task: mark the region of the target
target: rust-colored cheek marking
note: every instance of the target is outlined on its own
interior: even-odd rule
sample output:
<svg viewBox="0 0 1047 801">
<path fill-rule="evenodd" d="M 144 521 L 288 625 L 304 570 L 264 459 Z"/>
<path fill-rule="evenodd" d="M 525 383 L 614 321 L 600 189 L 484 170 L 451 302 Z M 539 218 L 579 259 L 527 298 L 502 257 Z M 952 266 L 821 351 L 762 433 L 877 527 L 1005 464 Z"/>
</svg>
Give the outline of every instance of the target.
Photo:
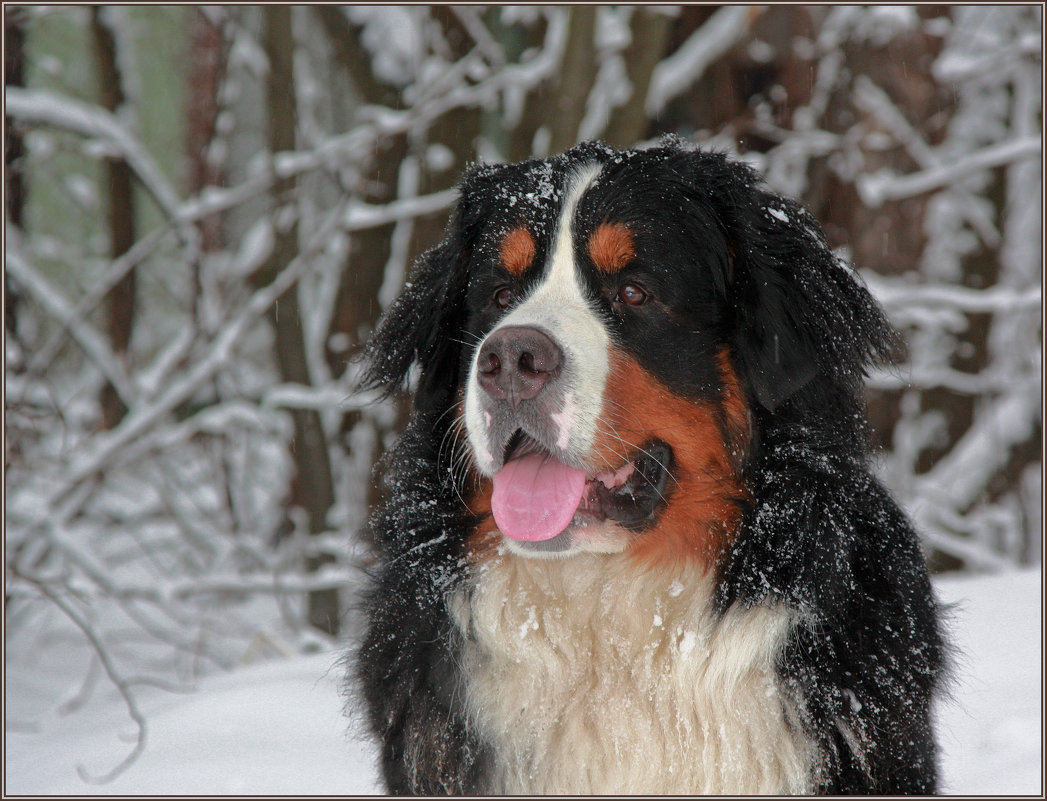
<svg viewBox="0 0 1047 801">
<path fill-rule="evenodd" d="M 734 459 L 736 472 L 741 472 L 751 434 L 751 419 L 749 410 L 741 384 L 731 364 L 728 349 L 723 347 L 718 355 L 718 364 L 723 387 L 721 395 L 721 407 L 723 414 L 725 443 Z"/>
<path fill-rule="evenodd" d="M 633 236 L 628 227 L 621 223 L 602 223 L 596 229 L 590 238 L 588 246 L 588 254 L 594 265 L 599 271 L 609 274 L 617 273 L 636 257 Z"/>
<path fill-rule="evenodd" d="M 472 484 L 474 491 L 467 498 L 467 505 L 471 513 L 480 517 L 480 521 L 476 528 L 466 538 L 466 558 L 473 564 L 482 563 L 495 556 L 501 540 L 501 535 L 494 520 L 491 510 L 491 498 L 493 487 L 491 480 L 481 476 Z"/>
<path fill-rule="evenodd" d="M 510 231 L 501 242 L 499 253 L 501 263 L 504 269 L 511 275 L 515 277 L 521 276 L 533 263 L 536 253 L 536 244 L 533 235 L 525 227 L 519 227 Z"/>
<path fill-rule="evenodd" d="M 613 352 L 603 419 L 594 449 L 596 463 L 620 465 L 639 448 L 656 439 L 667 442 L 674 456 L 666 489 L 667 504 L 659 511 L 657 525 L 636 536 L 627 553 L 642 566 L 671 569 L 684 564 L 697 564 L 707 570 L 716 564 L 737 530 L 747 495 L 739 474 L 742 438 L 733 448 L 725 429 L 747 430 L 748 412 L 725 353 L 720 356 L 721 372 L 727 369 L 721 401 L 698 401 L 676 396 L 627 354 Z"/>
</svg>

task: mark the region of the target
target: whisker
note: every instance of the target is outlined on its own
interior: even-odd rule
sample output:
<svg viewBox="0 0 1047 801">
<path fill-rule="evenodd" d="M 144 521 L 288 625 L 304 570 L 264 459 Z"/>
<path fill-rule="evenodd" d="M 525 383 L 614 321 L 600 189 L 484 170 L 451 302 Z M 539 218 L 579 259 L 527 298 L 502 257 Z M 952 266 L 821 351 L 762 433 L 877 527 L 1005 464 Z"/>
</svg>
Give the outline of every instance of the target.
<svg viewBox="0 0 1047 801">
<path fill-rule="evenodd" d="M 478 344 L 482 341 L 482 337 L 476 337 L 475 341 L 471 342 L 451 337 L 449 337 L 448 340 L 457 344 L 467 347 Z"/>
<path fill-rule="evenodd" d="M 478 345 L 484 340 L 485 336 L 481 334 L 478 334 L 466 331 L 460 331 L 459 334 L 472 340 L 472 341 L 450 337 L 449 340 L 458 344 L 465 346 Z"/>
<path fill-rule="evenodd" d="M 604 421 L 597 421 L 597 429 L 617 440 L 628 449 L 626 455 L 617 454 L 624 460 L 629 458 L 628 453 L 637 452 L 641 453 L 654 462 L 663 470 L 674 483 L 680 483 L 676 477 L 666 464 L 652 455 L 649 451 L 624 439 L 615 429 Z M 666 500 L 664 495 L 648 477 L 641 472 L 641 476 L 657 493 L 660 500 Z M 608 469 L 613 469 L 614 465 L 608 465 Z"/>
<path fill-rule="evenodd" d="M 457 416 L 448 432 L 453 432 L 451 446 L 452 459 L 449 467 L 452 486 L 459 499 L 468 509 L 468 503 L 462 494 L 460 487 L 464 488 L 466 477 L 469 471 L 469 463 L 471 459 L 471 454 L 468 448 L 460 445 L 460 439 L 465 430 L 464 421 L 461 416 Z"/>
</svg>

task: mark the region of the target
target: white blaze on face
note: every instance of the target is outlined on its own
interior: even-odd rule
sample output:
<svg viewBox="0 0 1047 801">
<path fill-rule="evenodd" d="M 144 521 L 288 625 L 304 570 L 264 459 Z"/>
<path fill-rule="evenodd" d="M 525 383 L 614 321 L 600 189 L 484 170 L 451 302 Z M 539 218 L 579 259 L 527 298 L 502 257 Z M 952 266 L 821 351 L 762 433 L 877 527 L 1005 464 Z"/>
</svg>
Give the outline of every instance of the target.
<svg viewBox="0 0 1047 801">
<path fill-rule="evenodd" d="M 584 291 L 575 260 L 574 234 L 572 222 L 580 199 L 601 169 L 601 165 L 591 165 L 578 169 L 570 179 L 545 275 L 533 293 L 503 318 L 491 333 L 505 326 L 527 326 L 540 328 L 552 337 L 564 354 L 562 372 L 557 381 L 557 391 L 562 392 L 566 403 L 555 415 L 554 425 L 558 433 L 556 447 L 560 448 L 562 459 L 583 465 L 594 439 L 609 367 L 608 349 L 610 342 L 605 326 L 592 309 Z M 474 354 L 468 379 L 465 397 L 465 420 L 470 442 L 480 470 L 491 476 L 499 466 L 492 455 L 485 422 L 484 393 L 477 379 L 477 360 Z"/>
<path fill-rule="evenodd" d="M 567 392 L 564 397 L 563 405 L 561 410 L 552 414 L 552 418 L 557 427 L 558 432 L 556 446 L 562 450 L 566 449 L 570 442 L 570 436 L 575 426 L 576 416 L 576 411 L 573 392 Z"/>
</svg>

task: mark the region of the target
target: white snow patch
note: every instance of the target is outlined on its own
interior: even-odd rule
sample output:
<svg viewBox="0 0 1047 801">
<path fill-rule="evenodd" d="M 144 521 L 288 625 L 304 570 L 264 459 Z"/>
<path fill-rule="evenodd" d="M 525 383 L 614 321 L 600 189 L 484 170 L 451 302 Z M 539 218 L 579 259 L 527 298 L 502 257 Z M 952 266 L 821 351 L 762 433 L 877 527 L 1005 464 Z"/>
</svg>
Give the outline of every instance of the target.
<svg viewBox="0 0 1047 801">
<path fill-rule="evenodd" d="M 250 275 L 260 267 L 271 254 L 275 241 L 272 220 L 264 216 L 251 226 L 244 235 L 241 241 L 239 249 L 230 270 L 232 276 L 245 277 Z"/>
<path fill-rule="evenodd" d="M 41 795 L 264 795 L 376 794 L 381 791 L 375 770 L 377 752 L 343 716 L 338 684 L 343 676 L 335 654 L 323 654 L 257 665 L 202 681 L 198 691 L 184 696 L 145 688 L 142 705 L 149 726 L 148 745 L 140 758 L 110 784 L 86 784 L 77 774 L 78 765 L 98 776 L 113 768 L 132 748 L 127 739 L 135 731 L 116 696 L 106 693 L 74 715 L 49 714 L 33 721 L 36 732 L 14 729 L 7 715 L 6 793 Z M 8 677 L 7 693 L 25 691 L 28 677 Z"/>
<path fill-rule="evenodd" d="M 693 631 L 685 631 L 680 641 L 680 650 L 681 654 L 688 654 L 696 647 L 698 640 L 698 635 Z"/>
<path fill-rule="evenodd" d="M 1042 680 L 1044 676 L 1042 626 L 1043 583 L 1041 568 L 974 577 L 968 576 L 945 577 L 935 581 L 941 602 L 955 604 L 948 629 L 956 652 L 951 700 L 940 703 L 937 710 L 937 733 L 942 752 L 941 793 L 971 795 L 1043 795 L 1041 766 L 1043 729 Z"/>
</svg>

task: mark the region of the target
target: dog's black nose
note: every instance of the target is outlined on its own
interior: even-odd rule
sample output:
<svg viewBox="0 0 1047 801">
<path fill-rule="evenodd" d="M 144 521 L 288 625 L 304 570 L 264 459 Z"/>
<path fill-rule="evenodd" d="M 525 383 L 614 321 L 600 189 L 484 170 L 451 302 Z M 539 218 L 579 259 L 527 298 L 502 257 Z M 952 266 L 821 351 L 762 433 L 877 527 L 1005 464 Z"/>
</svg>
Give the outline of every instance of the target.
<svg viewBox="0 0 1047 801">
<path fill-rule="evenodd" d="M 537 328 L 520 326 L 505 326 L 489 335 L 480 350 L 478 358 L 478 379 L 481 386 L 492 398 L 509 401 L 514 406 L 525 400 L 534 398 L 552 380 L 558 375 L 563 363 L 563 352 L 549 335 Z"/>
</svg>

